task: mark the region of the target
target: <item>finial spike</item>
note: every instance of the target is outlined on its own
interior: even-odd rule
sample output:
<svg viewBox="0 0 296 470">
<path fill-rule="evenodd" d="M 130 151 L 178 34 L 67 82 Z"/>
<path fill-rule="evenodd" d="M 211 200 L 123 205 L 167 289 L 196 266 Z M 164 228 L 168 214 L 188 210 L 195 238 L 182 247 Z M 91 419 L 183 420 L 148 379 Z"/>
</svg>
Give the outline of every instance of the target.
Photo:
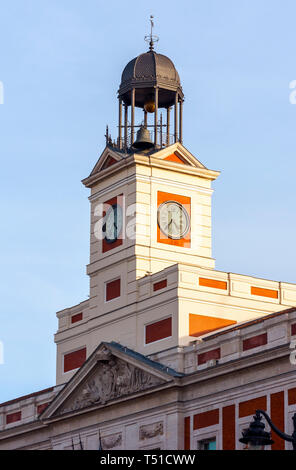
<svg viewBox="0 0 296 470">
<path fill-rule="evenodd" d="M 146 42 L 149 42 L 149 50 L 152 51 L 154 50 L 154 44 L 159 40 L 158 36 L 154 35 L 153 36 L 154 20 L 154 16 L 152 15 L 150 15 L 150 20 L 151 28 L 150 35 L 146 35 L 144 39 L 145 39 Z"/>
</svg>

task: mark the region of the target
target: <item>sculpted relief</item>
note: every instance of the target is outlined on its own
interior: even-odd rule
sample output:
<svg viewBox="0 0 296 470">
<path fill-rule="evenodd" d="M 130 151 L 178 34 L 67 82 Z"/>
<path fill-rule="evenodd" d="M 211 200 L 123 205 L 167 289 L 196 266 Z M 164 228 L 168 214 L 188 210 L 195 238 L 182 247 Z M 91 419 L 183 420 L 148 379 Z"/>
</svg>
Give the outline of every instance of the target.
<svg viewBox="0 0 296 470">
<path fill-rule="evenodd" d="M 159 384 L 163 383 L 163 381 L 128 363 L 111 354 L 109 350 L 105 349 L 99 353 L 97 366 L 96 369 L 86 381 L 72 396 L 70 403 L 66 403 L 58 412 L 62 414 L 67 412 L 81 409 L 94 404 L 103 405 L 111 400 L 148 389 Z"/>
</svg>

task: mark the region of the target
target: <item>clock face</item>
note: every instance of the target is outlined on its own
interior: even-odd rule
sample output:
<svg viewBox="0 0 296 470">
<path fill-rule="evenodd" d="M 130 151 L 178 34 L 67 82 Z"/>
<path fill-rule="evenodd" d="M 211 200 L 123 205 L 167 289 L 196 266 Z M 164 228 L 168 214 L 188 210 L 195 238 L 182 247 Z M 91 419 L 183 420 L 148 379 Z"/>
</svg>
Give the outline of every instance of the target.
<svg viewBox="0 0 296 470">
<path fill-rule="evenodd" d="M 103 231 L 105 232 L 105 239 L 107 243 L 112 243 L 117 240 L 122 229 L 123 219 L 122 212 L 122 208 L 118 204 L 114 204 L 109 208 L 105 217 L 105 223 L 103 227 Z"/>
<path fill-rule="evenodd" d="M 190 227 L 190 218 L 186 210 L 180 203 L 173 201 L 167 201 L 159 206 L 158 211 L 158 224 L 161 230 L 167 237 L 175 240 L 184 238 L 188 231 Z"/>
</svg>

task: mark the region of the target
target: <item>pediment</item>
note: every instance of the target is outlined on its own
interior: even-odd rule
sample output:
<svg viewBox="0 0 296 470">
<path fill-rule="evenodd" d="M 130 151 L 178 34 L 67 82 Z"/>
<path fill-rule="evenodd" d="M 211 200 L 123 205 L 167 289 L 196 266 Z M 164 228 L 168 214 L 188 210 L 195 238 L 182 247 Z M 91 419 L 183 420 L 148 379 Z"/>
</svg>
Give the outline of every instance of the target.
<svg viewBox="0 0 296 470">
<path fill-rule="evenodd" d="M 115 343 L 102 343 L 66 385 L 40 417 L 41 420 L 49 420 L 57 418 L 61 418 L 65 415 L 87 411 L 94 407 L 106 406 L 120 400 L 127 399 L 134 396 L 167 384 L 183 374 L 173 371 L 168 374 L 169 368 L 165 368 L 158 364 L 146 358 Z"/>
<path fill-rule="evenodd" d="M 123 160 L 123 157 L 117 153 L 117 152 L 107 146 L 101 155 L 93 169 L 90 174 L 90 176 L 94 176 L 93 175 L 105 170 L 109 168 L 115 164 Z"/>
<path fill-rule="evenodd" d="M 186 165 L 192 167 L 203 169 L 207 168 L 179 142 L 176 143 L 157 152 L 153 154 L 153 157 L 157 158 L 164 161 L 179 165 Z"/>
</svg>

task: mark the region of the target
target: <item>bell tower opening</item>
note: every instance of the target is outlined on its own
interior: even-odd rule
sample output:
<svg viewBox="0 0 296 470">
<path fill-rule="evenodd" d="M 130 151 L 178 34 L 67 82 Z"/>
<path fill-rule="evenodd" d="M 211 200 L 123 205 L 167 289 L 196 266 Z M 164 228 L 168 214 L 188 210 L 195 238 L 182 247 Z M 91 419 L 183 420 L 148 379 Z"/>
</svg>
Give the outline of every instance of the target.
<svg viewBox="0 0 296 470">
<path fill-rule="evenodd" d="M 119 111 L 118 116 L 118 137 L 114 143 L 106 132 L 106 143 L 125 153 L 131 152 L 135 149 L 140 150 L 158 150 L 178 142 L 183 143 L 183 104 L 184 98 L 179 75 L 172 61 L 164 55 L 155 52 L 154 47 L 159 38 L 153 34 L 153 17 L 150 16 L 151 32 L 145 39 L 149 44 L 149 50 L 130 61 L 123 70 L 121 81 L 118 92 Z M 136 123 L 136 109 L 140 109 L 143 113 L 141 122 Z M 173 119 L 170 118 L 173 113 Z"/>
</svg>

